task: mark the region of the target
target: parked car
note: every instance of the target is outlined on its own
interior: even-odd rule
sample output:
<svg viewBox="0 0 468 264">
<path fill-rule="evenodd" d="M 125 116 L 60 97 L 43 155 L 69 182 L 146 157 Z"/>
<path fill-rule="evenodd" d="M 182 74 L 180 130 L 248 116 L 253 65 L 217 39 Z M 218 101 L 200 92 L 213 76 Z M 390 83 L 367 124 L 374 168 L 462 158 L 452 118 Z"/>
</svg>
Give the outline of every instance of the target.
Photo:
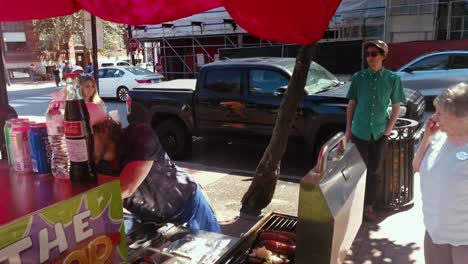
<svg viewBox="0 0 468 264">
<path fill-rule="evenodd" d="M 115 61 L 113 62 L 102 62 L 100 65 L 100 67 L 104 67 L 117 66 L 132 66 L 129 62 L 125 61 Z"/>
<path fill-rule="evenodd" d="M 404 87 L 420 91 L 426 98 L 426 100 L 431 100 L 440 95 L 443 90 L 459 83 L 468 81 L 468 50 L 466 51 L 443 51 L 426 54 L 419 57 L 413 60 L 399 69 L 397 72 L 401 79 Z"/>
<path fill-rule="evenodd" d="M 143 84 L 158 83 L 163 79 L 163 75 L 151 72 L 142 68 L 134 66 L 116 66 L 114 67 L 106 67 L 98 69 L 99 87 L 99 93 L 101 97 L 115 97 L 121 101 L 125 101 L 127 98 L 129 89 L 139 86 Z"/>
<path fill-rule="evenodd" d="M 132 103 L 138 102 L 144 105 L 152 114 L 154 127 L 166 152 L 173 158 L 183 158 L 191 152 L 192 136 L 215 137 L 230 140 L 238 138 L 254 140 L 258 137 L 270 137 L 276 121 L 278 111 L 285 91 L 292 74 L 295 63 L 295 58 L 249 58 L 247 59 L 234 59 L 208 64 L 201 68 L 197 80 L 177 80 L 141 86 L 133 89 L 129 92 Z M 304 92 L 305 95 L 298 108 L 295 120 L 291 129 L 290 136 L 309 144 L 311 150 L 318 151 L 318 147 L 336 133 L 345 130 L 347 99 L 345 98 L 349 85 L 339 81 L 334 75 L 315 62 L 310 68 Z M 408 102 L 402 106 L 401 116 L 419 121 L 422 119 L 425 107 L 423 96 L 417 91 L 405 89 Z"/>
</svg>

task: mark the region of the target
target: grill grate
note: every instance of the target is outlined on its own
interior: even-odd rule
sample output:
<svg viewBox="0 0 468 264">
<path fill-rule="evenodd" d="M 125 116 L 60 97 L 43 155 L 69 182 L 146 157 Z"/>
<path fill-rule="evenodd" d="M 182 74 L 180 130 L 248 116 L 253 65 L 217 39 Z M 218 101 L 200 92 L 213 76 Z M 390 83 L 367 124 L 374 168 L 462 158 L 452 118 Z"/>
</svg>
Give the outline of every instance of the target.
<svg viewBox="0 0 468 264">
<path fill-rule="evenodd" d="M 255 226 L 250 230 L 244 238 L 239 241 L 236 248 L 228 255 L 223 258 L 223 262 L 219 262 L 217 263 L 236 264 L 241 264 L 248 263 L 248 256 L 252 247 L 256 244 L 258 235 L 261 231 L 270 230 L 284 231 L 295 232 L 296 229 L 297 219 L 296 217 L 289 216 L 276 213 L 271 214 L 266 216 Z M 292 264 L 293 262 L 289 262 Z"/>
</svg>

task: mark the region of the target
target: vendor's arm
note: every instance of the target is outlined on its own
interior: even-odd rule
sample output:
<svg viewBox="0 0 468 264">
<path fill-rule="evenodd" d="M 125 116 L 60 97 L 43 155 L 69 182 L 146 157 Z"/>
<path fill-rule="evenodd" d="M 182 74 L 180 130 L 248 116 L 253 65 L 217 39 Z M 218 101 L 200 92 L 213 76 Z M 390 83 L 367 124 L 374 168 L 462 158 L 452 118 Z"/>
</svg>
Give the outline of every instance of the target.
<svg viewBox="0 0 468 264">
<path fill-rule="evenodd" d="M 126 198 L 132 195 L 144 180 L 153 165 L 154 161 L 131 161 L 125 166 L 120 175 L 121 186 L 122 190 L 122 199 Z"/>
</svg>

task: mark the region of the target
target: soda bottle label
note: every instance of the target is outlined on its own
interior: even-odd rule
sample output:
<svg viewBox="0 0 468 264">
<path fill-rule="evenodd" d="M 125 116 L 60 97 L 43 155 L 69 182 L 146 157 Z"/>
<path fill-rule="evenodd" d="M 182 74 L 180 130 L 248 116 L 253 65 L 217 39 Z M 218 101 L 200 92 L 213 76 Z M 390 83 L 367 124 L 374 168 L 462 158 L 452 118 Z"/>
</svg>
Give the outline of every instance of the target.
<svg viewBox="0 0 468 264">
<path fill-rule="evenodd" d="M 64 121 L 64 133 L 66 138 L 80 138 L 85 137 L 84 122 L 82 121 Z"/>
<path fill-rule="evenodd" d="M 80 140 L 74 139 L 66 139 L 66 142 L 68 150 L 69 160 L 72 162 L 84 162 L 88 161 L 88 156 L 86 139 L 78 139 Z"/>
</svg>

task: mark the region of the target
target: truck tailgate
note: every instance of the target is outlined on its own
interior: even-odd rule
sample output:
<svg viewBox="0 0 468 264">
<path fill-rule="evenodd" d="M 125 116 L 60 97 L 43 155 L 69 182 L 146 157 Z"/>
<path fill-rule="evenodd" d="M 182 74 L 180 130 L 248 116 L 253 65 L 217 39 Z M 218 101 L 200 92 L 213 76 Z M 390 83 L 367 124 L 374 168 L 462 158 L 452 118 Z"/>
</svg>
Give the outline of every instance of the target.
<svg viewBox="0 0 468 264">
<path fill-rule="evenodd" d="M 144 91 L 148 90 L 155 91 L 153 90 L 172 91 L 194 91 L 195 89 L 196 83 L 196 79 L 178 79 L 176 80 L 172 80 L 170 81 L 151 84 L 146 85 L 135 88 L 132 90 L 140 90 Z"/>
</svg>

